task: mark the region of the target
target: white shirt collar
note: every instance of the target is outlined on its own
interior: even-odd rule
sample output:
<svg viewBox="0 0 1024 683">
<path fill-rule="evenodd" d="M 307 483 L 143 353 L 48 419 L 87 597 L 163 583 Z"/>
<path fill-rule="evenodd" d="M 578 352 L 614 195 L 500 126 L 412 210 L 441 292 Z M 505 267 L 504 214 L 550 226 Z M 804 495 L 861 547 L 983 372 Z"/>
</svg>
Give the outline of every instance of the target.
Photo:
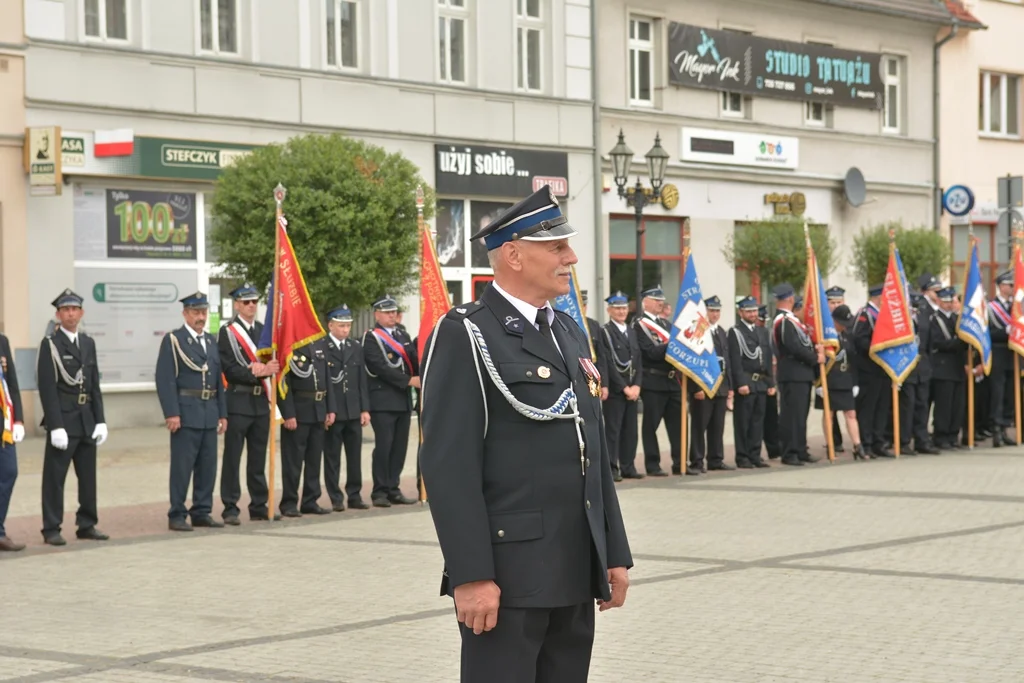
<svg viewBox="0 0 1024 683">
<path fill-rule="evenodd" d="M 644 315 L 652 320 L 656 322 L 659 318 L 659 316 L 657 316 L 648 311 L 644 310 Z"/>
<path fill-rule="evenodd" d="M 628 328 L 625 323 L 620 323 L 616 321 L 612 320 L 612 322 L 615 326 L 621 333 L 626 334 Z"/>
<path fill-rule="evenodd" d="M 750 330 L 752 330 L 756 327 L 754 323 L 747 322 L 746 320 L 740 319 L 740 322 L 744 325 Z"/>
<path fill-rule="evenodd" d="M 536 320 L 538 313 L 541 309 L 513 296 L 501 288 L 496 281 L 492 281 L 491 286 L 500 294 L 505 298 L 523 315 L 525 320 L 537 329 Z M 554 313 L 550 306 L 543 307 L 547 312 L 547 316 L 549 325 L 553 323 Z"/>
<path fill-rule="evenodd" d="M 344 340 L 341 340 L 336 337 L 332 334 L 329 336 L 336 346 L 341 346 L 344 344 Z"/>
<path fill-rule="evenodd" d="M 255 322 L 255 318 L 253 323 L 248 323 L 245 319 L 238 315 L 237 319 L 238 321 L 246 331 L 250 331 L 253 329 Z"/>
<path fill-rule="evenodd" d="M 73 344 L 75 344 L 77 340 L 77 332 L 71 332 L 67 330 L 61 326 L 60 329 L 67 337 L 71 342 Z"/>
<path fill-rule="evenodd" d="M 194 331 L 190 326 L 186 325 L 184 327 L 194 340 L 198 340 L 201 344 L 203 340 L 203 335 Z"/>
</svg>

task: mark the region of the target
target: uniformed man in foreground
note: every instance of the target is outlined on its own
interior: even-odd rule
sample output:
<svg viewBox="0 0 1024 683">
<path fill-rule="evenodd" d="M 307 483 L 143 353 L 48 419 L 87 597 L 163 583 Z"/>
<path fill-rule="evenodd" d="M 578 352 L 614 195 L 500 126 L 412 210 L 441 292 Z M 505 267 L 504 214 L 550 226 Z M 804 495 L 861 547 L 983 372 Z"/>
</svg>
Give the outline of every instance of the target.
<svg viewBox="0 0 1024 683">
<path fill-rule="evenodd" d="M 211 516 L 217 467 L 217 435 L 225 433 L 227 425 L 227 406 L 218 347 L 213 336 L 205 331 L 209 302 L 206 294 L 198 291 L 181 299 L 185 324 L 164 336 L 159 350 L 155 376 L 157 392 L 170 436 L 170 488 L 169 530 L 190 532 L 195 527 L 221 528 L 225 525 Z M 191 509 L 184 507 L 190 481 L 193 489 Z M 185 519 L 191 515 L 191 527 Z"/>
<path fill-rule="evenodd" d="M 327 432 L 324 451 L 324 473 L 326 486 L 334 511 L 344 511 L 346 495 L 349 509 L 368 509 L 369 505 L 361 498 L 362 478 L 361 461 L 363 427 L 370 423 L 370 408 L 367 381 L 361 345 L 350 337 L 353 318 L 349 308 L 345 305 L 328 312 L 328 374 L 335 393 L 336 419 Z M 342 450 L 343 445 L 346 459 L 346 484 L 344 494 L 339 485 Z"/>
<path fill-rule="evenodd" d="M 289 362 L 289 372 L 284 373 L 279 384 L 279 404 L 283 420 L 281 430 L 282 488 L 280 507 L 281 514 L 286 517 L 300 517 L 304 514 L 328 514 L 332 511 L 318 504 L 321 495 L 320 478 L 320 464 L 324 451 L 325 431 L 331 427 L 336 417 L 335 389 L 328 376 L 326 343 L 321 338 L 295 349 Z"/>
<path fill-rule="evenodd" d="M 66 542 L 61 533 L 64 511 L 64 487 L 69 466 L 74 463 L 78 487 L 79 508 L 76 515 L 76 537 L 85 540 L 107 541 L 108 536 L 95 528 L 98 520 L 96 489 L 96 450 L 107 438 L 95 342 L 78 328 L 83 315 L 83 298 L 67 288 L 52 302 L 61 325 L 42 341 L 37 358 L 38 391 L 43 411 L 42 425 L 47 431 L 42 478 L 42 536 L 48 545 L 63 546 Z"/>
<path fill-rule="evenodd" d="M 453 309 L 435 328 L 436 339 L 424 362 L 422 468 L 431 511 L 445 562 L 441 593 L 453 595 L 462 637 L 461 682 L 465 683 L 587 682 L 594 632 L 595 598 L 603 611 L 624 604 L 632 560 L 612 477 L 609 455 L 602 432 L 600 386 L 584 334 L 570 316 L 552 310 L 547 301 L 569 292 L 570 267 L 578 260 L 567 239 L 575 234 L 546 186 L 509 209 L 471 239 L 484 238 L 495 279 L 476 303 Z"/>
<path fill-rule="evenodd" d="M 279 361 L 259 362 L 257 348 L 264 324 L 256 320 L 259 291 L 247 283 L 229 293 L 233 300 L 235 315 L 219 332 L 218 349 L 227 385 L 228 426 L 225 434 L 220 491 L 224 507 L 223 518 L 227 525 L 239 525 L 240 465 L 242 450 L 246 449 L 246 482 L 250 500 L 248 507 L 249 519 L 255 521 L 268 519 L 268 486 L 265 474 L 267 445 L 270 426 L 271 377 L 279 371 Z"/>
<path fill-rule="evenodd" d="M 8 338 L 0 333 L 0 414 L 3 418 L 0 422 L 0 552 L 16 552 L 24 549 L 25 545 L 15 541 L 6 535 L 5 523 L 13 490 L 18 475 L 16 445 L 24 439 L 25 432 L 23 422 L 22 403 L 15 365 Z"/>
<path fill-rule="evenodd" d="M 765 468 L 770 466 L 761 456 L 767 397 L 775 397 L 775 385 L 772 370 L 772 354 L 768 331 L 762 326 L 757 326 L 758 305 L 755 298 L 747 296 L 737 304 L 740 319 L 728 334 L 728 354 L 734 387 L 734 407 L 733 424 L 736 466 L 740 468 Z"/>
<path fill-rule="evenodd" d="M 628 313 L 628 297 L 619 290 L 605 300 L 610 320 L 602 329 L 597 341 L 601 343 L 608 367 L 608 396 L 603 405 L 603 413 L 608 447 L 613 466 L 616 481 L 623 479 L 642 479 L 645 475 L 636 469 L 635 463 L 638 440 L 638 404 L 641 390 L 642 374 L 642 359 L 635 329 L 625 323 Z"/>
<path fill-rule="evenodd" d="M 791 285 L 785 283 L 775 287 L 774 292 L 777 303 L 777 311 L 773 326 L 773 346 L 778 359 L 778 369 L 777 376 L 780 408 L 779 425 L 783 451 L 782 464 L 798 466 L 819 460 L 807 453 L 806 429 L 810 406 L 811 391 L 817 367 L 824 362 L 824 351 L 822 346 L 813 343 L 803 325 L 794 315 L 795 293 Z"/>
</svg>

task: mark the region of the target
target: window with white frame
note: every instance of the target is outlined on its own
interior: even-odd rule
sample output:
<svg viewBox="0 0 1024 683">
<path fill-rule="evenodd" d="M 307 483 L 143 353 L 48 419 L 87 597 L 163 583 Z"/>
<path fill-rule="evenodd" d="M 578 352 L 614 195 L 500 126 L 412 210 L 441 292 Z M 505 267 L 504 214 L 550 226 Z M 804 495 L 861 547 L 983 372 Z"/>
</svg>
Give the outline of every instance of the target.
<svg viewBox="0 0 1024 683">
<path fill-rule="evenodd" d="M 127 0 L 83 0 L 84 33 L 88 39 L 127 41 Z"/>
<path fill-rule="evenodd" d="M 631 105 L 651 106 L 653 102 L 653 74 L 654 28 L 653 21 L 649 19 L 632 17 L 629 20 L 628 46 L 629 58 L 629 99 Z"/>
<path fill-rule="evenodd" d="M 721 92 L 721 112 L 723 116 L 741 118 L 745 117 L 745 98 L 741 93 L 729 92 Z"/>
<path fill-rule="evenodd" d="M 472 0 L 437 0 L 439 8 L 438 30 L 439 46 L 439 79 L 444 82 L 455 83 L 466 83 L 467 43 L 469 15 L 467 4 Z"/>
<path fill-rule="evenodd" d="M 201 49 L 206 52 L 225 54 L 238 54 L 238 16 L 236 0 L 199 0 L 200 14 Z"/>
<path fill-rule="evenodd" d="M 979 132 L 987 135 L 1013 137 L 1020 137 L 1020 76 L 988 72 L 981 72 L 979 86 L 980 96 L 979 119 Z"/>
<path fill-rule="evenodd" d="M 814 126 L 825 127 L 825 104 L 818 102 L 805 102 L 805 123 L 810 126 Z"/>
<path fill-rule="evenodd" d="M 883 113 L 883 132 L 890 133 L 900 133 L 902 129 L 902 118 L 901 114 L 902 104 L 903 58 L 894 56 L 883 57 L 882 74 L 885 91 Z"/>
<path fill-rule="evenodd" d="M 358 50 L 358 34 L 359 2 L 355 0 L 325 0 L 326 30 L 326 61 L 329 66 L 347 69 L 355 69 L 359 67 Z"/>
<path fill-rule="evenodd" d="M 519 90 L 540 91 L 542 87 L 541 77 L 542 71 L 542 42 L 544 23 L 542 17 L 542 0 L 517 0 L 516 23 L 517 39 L 517 86 Z"/>
</svg>

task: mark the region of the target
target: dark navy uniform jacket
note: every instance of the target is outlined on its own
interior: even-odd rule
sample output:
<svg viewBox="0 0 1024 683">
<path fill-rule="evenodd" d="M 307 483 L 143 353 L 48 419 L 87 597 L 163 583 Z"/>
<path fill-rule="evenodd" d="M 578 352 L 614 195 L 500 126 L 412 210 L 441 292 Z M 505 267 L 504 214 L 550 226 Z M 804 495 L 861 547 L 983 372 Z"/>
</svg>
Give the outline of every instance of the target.
<svg viewBox="0 0 1024 683">
<path fill-rule="evenodd" d="M 96 425 L 105 421 L 95 343 L 90 337 L 81 331 L 77 333 L 78 345 L 73 344 L 65 333 L 57 329 L 41 342 L 37 360 L 38 389 L 44 415 L 41 425 L 49 431 L 64 428 L 69 437 L 91 437 Z M 69 385 L 63 378 L 57 363 L 62 365 L 69 376 L 74 377 L 82 370 L 82 385 Z M 51 348 L 51 340 L 56 351 L 57 361 Z"/>
<path fill-rule="evenodd" d="M 642 356 L 635 329 L 627 325 L 625 333 L 621 332 L 614 322 L 610 321 L 600 331 L 597 341 L 601 345 L 608 377 L 607 384 L 611 396 L 621 395 L 627 386 L 642 386 Z M 632 363 L 628 371 L 623 366 Z"/>
<path fill-rule="evenodd" d="M 368 376 L 368 388 L 371 411 L 411 412 L 413 407 L 409 382 L 410 378 L 419 374 L 419 370 L 416 345 L 402 327 L 397 327 L 393 337 L 403 348 L 413 367 L 408 365 L 395 350 L 377 338 L 372 330 L 367 331 L 363 337 L 362 343 L 365 367 Z M 374 328 L 387 332 L 378 325 Z M 391 367 L 401 361 L 400 367 Z"/>
<path fill-rule="evenodd" d="M 324 423 L 328 413 L 336 413 L 335 396 L 335 389 L 328 377 L 326 343 L 321 339 L 294 350 L 291 362 L 294 366 L 282 378 L 279 389 L 279 402 L 282 418 L 287 419 L 295 418 L 300 423 Z M 309 372 L 308 378 L 301 376 Z"/>
<path fill-rule="evenodd" d="M 219 419 L 227 419 L 227 403 L 221 376 L 222 370 L 218 348 L 213 336 L 205 331 L 201 334 L 205 340 L 206 352 L 184 325 L 169 333 L 162 340 L 158 356 L 155 376 L 157 392 L 165 418 L 179 416 L 182 428 L 205 429 L 216 429 Z M 206 372 L 193 370 L 184 358 L 200 369 L 206 366 Z M 204 400 L 203 395 L 210 397 Z"/>
<path fill-rule="evenodd" d="M 243 340 L 238 340 L 229 328 L 238 319 L 237 315 L 221 328 L 217 342 L 223 373 L 229 385 L 227 392 L 228 413 L 249 416 L 269 415 L 269 402 L 265 393 L 265 385 L 262 378 L 258 378 L 247 368 L 252 361 L 248 357 Z M 255 321 L 249 336 L 257 345 L 263 327 L 262 322 Z"/>
<path fill-rule="evenodd" d="M 470 582 L 493 579 L 500 588 L 502 607 L 551 608 L 610 598 L 608 567 L 631 567 L 633 563 L 614 486 L 604 434 L 600 396 L 593 396 L 580 359 L 591 357 L 585 335 L 571 317 L 557 311 L 551 328 L 558 344 L 558 350 L 500 293 L 489 285 L 479 302 L 452 309 L 429 339 L 424 366 L 422 472 L 445 565 L 441 593 L 452 595 L 455 587 Z M 549 409 L 571 384 L 578 398 L 584 449 L 582 456 L 574 420 L 537 421 L 518 413 L 495 386 L 467 333 L 465 318 L 479 327 L 494 367 L 511 393 L 520 401 L 537 408 Z M 474 365 L 474 354 L 481 365 L 483 388 Z"/>
<path fill-rule="evenodd" d="M 337 407 L 336 422 L 358 420 L 361 412 L 369 412 L 370 408 L 367 375 L 364 369 L 364 362 L 362 348 L 359 342 L 350 338 L 343 340 L 339 349 L 336 340 L 329 334 L 326 338 L 328 354 L 328 371 L 334 390 Z"/>
</svg>

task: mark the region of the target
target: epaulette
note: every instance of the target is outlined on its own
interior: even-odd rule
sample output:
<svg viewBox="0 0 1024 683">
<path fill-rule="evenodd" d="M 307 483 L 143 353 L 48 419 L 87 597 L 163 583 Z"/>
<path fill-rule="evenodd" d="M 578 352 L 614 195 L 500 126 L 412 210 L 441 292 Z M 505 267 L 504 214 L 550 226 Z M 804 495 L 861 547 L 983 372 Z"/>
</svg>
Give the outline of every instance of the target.
<svg viewBox="0 0 1024 683">
<path fill-rule="evenodd" d="M 481 301 L 478 300 L 470 303 L 451 308 L 446 315 L 447 319 L 459 322 L 465 318 L 473 315 L 484 309 Z"/>
</svg>

